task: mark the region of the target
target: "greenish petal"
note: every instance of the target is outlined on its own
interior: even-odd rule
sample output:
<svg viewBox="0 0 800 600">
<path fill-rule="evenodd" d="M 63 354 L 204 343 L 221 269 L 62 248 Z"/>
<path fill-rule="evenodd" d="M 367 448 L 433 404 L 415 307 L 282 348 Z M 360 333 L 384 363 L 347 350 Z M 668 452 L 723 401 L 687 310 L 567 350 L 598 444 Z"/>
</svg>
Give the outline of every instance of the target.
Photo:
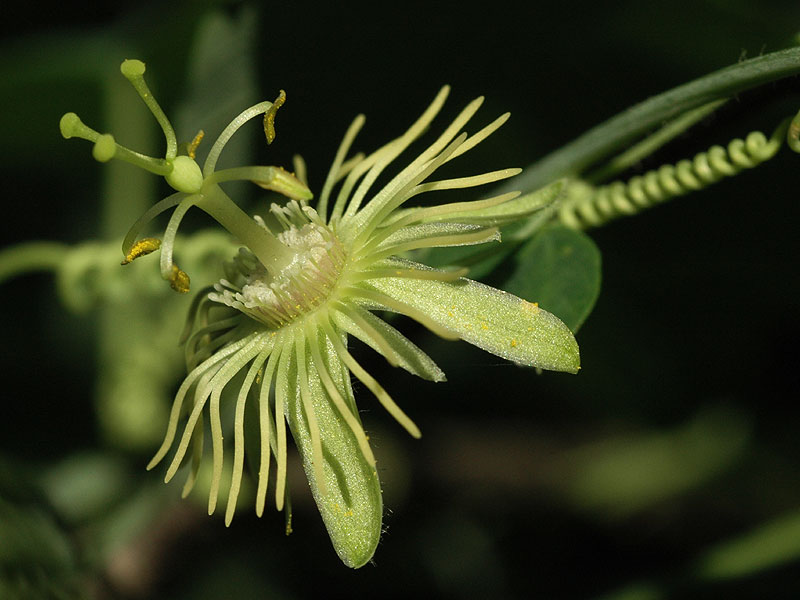
<svg viewBox="0 0 800 600">
<path fill-rule="evenodd" d="M 491 353 L 519 364 L 557 371 L 577 372 L 580 364 L 578 346 L 569 328 L 556 317 L 532 303 L 505 292 L 468 279 L 461 279 L 455 282 L 386 277 L 358 284 L 366 289 L 376 290 L 423 313 L 429 318 L 466 341 Z M 427 269 L 424 265 L 394 259 L 385 262 L 406 267 L 411 264 L 420 269 Z"/>
<path fill-rule="evenodd" d="M 302 404 L 296 359 L 293 355 L 290 360 L 285 408 L 287 421 L 301 456 L 310 487 L 336 552 L 346 565 L 353 568 L 361 567 L 372 558 L 380 537 L 382 518 L 382 499 L 380 485 L 376 469 L 365 459 L 354 435 L 326 393 L 316 369 L 308 367 L 308 387 L 311 394 L 314 413 L 321 437 L 325 494 L 321 491 L 315 475 L 310 425 Z M 331 344 L 320 334 L 317 339 L 305 341 L 318 345 L 331 377 L 348 404 L 355 407 L 348 370 L 335 353 Z"/>
</svg>

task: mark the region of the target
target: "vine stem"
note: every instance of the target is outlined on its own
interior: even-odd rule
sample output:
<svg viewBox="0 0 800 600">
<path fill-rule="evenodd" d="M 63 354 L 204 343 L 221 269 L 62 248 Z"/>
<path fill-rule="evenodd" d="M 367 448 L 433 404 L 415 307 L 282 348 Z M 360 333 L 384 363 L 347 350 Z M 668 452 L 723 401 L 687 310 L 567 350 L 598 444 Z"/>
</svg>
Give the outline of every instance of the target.
<svg viewBox="0 0 800 600">
<path fill-rule="evenodd" d="M 500 188 L 499 193 L 511 189 L 534 190 L 562 177 L 576 175 L 599 161 L 609 158 L 616 152 L 665 122 L 672 120 L 684 113 L 711 102 L 725 98 L 766 83 L 800 73 L 800 46 L 772 53 L 732 65 L 639 103 L 594 128 L 525 169 L 522 174 Z"/>
</svg>

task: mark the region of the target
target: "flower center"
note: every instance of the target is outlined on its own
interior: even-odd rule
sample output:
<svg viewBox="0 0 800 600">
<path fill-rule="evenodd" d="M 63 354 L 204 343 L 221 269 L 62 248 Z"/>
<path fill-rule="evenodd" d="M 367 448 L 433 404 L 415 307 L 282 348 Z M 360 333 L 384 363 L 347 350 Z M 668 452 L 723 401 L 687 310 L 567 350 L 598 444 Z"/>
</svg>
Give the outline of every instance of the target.
<svg viewBox="0 0 800 600">
<path fill-rule="evenodd" d="M 211 299 L 235 308 L 274 329 L 285 326 L 314 311 L 327 302 L 335 288 L 345 263 L 345 251 L 332 230 L 321 221 L 314 211 L 293 201 L 283 208 L 273 205 L 272 212 L 285 229 L 277 235 L 278 240 L 295 253 L 293 260 L 272 276 L 250 250 L 242 248 L 232 262 L 226 265 L 227 278 L 215 285 L 216 292 L 209 295 Z M 266 227 L 261 219 L 255 218 L 261 225 Z"/>
</svg>

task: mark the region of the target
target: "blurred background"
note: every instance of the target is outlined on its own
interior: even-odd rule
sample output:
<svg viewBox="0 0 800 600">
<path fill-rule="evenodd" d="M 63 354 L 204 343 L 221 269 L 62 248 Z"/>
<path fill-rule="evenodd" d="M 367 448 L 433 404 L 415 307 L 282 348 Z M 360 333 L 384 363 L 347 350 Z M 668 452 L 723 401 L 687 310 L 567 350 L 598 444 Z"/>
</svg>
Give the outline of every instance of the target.
<svg viewBox="0 0 800 600">
<path fill-rule="evenodd" d="M 72 266 L 56 278 L 49 272 L 20 275 L 1 284 L 3 417 L 0 421 L 0 598 L 302 598 L 323 593 L 329 596 L 661 599 L 666 598 L 795 598 L 800 594 L 800 474 L 797 277 L 798 156 L 785 149 L 771 162 L 703 191 L 589 232 L 602 254 L 603 287 L 595 309 L 578 333 L 583 370 L 576 376 L 521 369 L 462 343 L 443 342 L 408 322 L 400 327 L 447 372 L 447 384 L 422 383 L 359 347 L 358 357 L 423 429 L 419 442 L 407 437 L 362 388 L 356 391 L 384 483 L 387 528 L 372 565 L 351 572 L 336 558 L 297 464 L 292 472 L 293 534 L 285 538 L 283 515 L 268 510 L 259 521 L 245 505 L 227 530 L 220 516 L 206 517 L 201 493 L 180 502 L 180 485 L 163 486 L 160 472 L 143 470 L 162 436 L 168 406 L 183 374 L 177 345 L 167 354 L 152 351 L 176 342 L 188 300 L 151 288 L 147 275 L 106 270 L 98 256 L 112 256 L 131 220 L 168 191 L 153 178 L 91 160 L 89 144 L 60 138 L 57 121 L 67 110 L 136 149 L 160 153 L 161 135 L 117 69 L 122 59 L 138 57 L 148 64 L 148 81 L 184 141 L 203 127 L 211 140 L 238 111 L 285 88 L 289 99 L 277 117 L 277 140 L 268 150 L 252 127 L 223 156 L 289 167 L 296 152 L 307 161 L 311 188 L 319 190 L 342 135 L 356 113 L 368 115 L 356 149 L 371 150 L 403 131 L 445 82 L 453 86 L 442 123 L 478 94 L 488 96 L 475 122 L 481 126 L 508 109 L 511 121 L 456 166 L 460 174 L 530 164 L 631 104 L 732 63 L 798 43 L 800 7 L 795 0 L 620 1 L 612 3 L 492 3 L 473 10 L 455 3 L 365 5 L 229 2 L 121 2 L 97 10 L 67 0 L 45 11 L 32 4 L 6 6 L 0 50 L 2 248 L 33 240 L 63 242 L 52 251 Z M 686 157 L 757 129 L 768 132 L 800 108 L 800 82 L 795 78 L 743 94 L 640 166 L 645 169 Z M 213 277 L 219 251 L 187 256 L 200 280 Z M 265 198 L 244 187 L 255 211 Z M 487 279 L 501 285 L 503 267 Z M 195 227 L 211 225 L 199 215 Z"/>
</svg>

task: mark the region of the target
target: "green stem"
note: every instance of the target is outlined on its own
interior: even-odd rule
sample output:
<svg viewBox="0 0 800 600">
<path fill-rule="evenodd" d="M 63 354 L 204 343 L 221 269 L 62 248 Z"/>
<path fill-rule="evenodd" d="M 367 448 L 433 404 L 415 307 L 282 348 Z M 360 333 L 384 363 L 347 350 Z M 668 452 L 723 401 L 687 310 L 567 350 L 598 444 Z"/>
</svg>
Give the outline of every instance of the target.
<svg viewBox="0 0 800 600">
<path fill-rule="evenodd" d="M 533 190 L 562 177 L 578 174 L 597 162 L 606 158 L 666 121 L 672 120 L 686 112 L 714 101 L 722 99 L 769 82 L 800 73 L 800 46 L 762 56 L 733 65 L 675 88 L 636 105 L 591 130 L 530 166 L 518 177 L 500 190 L 512 189 Z"/>
<path fill-rule="evenodd" d="M 201 199 L 195 204 L 206 212 L 216 220 L 254 254 L 273 276 L 277 274 L 294 259 L 295 253 L 243 211 L 230 199 L 218 185 L 212 185 L 202 191 Z"/>
<path fill-rule="evenodd" d="M 727 100 L 718 100 L 683 113 L 674 120 L 667 123 L 654 133 L 617 156 L 604 166 L 582 177 L 588 182 L 594 184 L 600 183 L 611 179 L 653 153 L 661 147 L 713 112 Z"/>
</svg>

